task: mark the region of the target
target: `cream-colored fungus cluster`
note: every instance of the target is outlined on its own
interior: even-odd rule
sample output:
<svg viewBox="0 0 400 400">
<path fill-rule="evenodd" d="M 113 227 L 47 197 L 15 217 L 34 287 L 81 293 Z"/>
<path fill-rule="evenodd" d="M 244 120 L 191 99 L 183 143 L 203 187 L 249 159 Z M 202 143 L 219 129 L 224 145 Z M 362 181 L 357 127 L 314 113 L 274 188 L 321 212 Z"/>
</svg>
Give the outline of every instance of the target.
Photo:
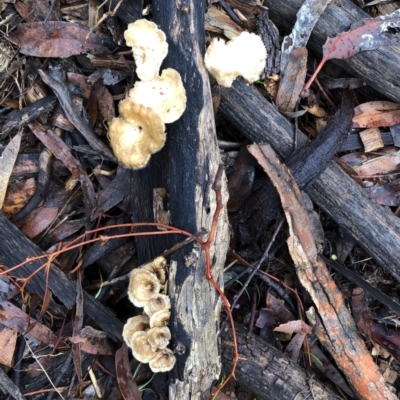
<svg viewBox="0 0 400 400">
<path fill-rule="evenodd" d="M 227 42 L 221 39 L 214 38 L 208 48 L 205 55 L 205 66 L 210 73 L 217 81 L 221 85 L 225 87 L 230 87 L 237 76 L 243 76 L 247 81 L 251 83 L 259 79 L 261 73 L 265 66 L 267 54 L 266 49 L 260 36 L 245 31 L 238 36 Z"/>
<path fill-rule="evenodd" d="M 167 264 L 164 257 L 158 257 L 153 261 L 143 266 L 132 271 L 128 288 L 128 295 L 131 302 L 136 306 L 144 308 L 144 314 L 129 318 L 123 329 L 123 338 L 132 351 L 133 356 L 139 361 L 143 363 L 149 363 L 150 369 L 154 372 L 163 372 L 170 371 L 175 365 L 176 359 L 172 351 L 167 347 L 171 339 L 171 334 L 168 327 L 170 316 L 170 301 L 169 297 L 161 292 L 165 287 L 166 279 L 166 268 Z"/>
<path fill-rule="evenodd" d="M 119 107 L 120 117 L 112 120 L 109 126 L 109 137 L 111 146 L 120 164 L 128 168 L 139 169 L 146 166 L 152 154 L 158 151 L 164 146 L 166 138 L 165 124 L 174 122 L 181 117 L 186 107 L 186 93 L 179 73 L 171 68 L 165 69 L 159 74 L 161 65 L 168 52 L 168 45 L 165 34 L 152 22 L 141 19 L 129 25 L 124 34 L 127 45 L 132 47 L 133 55 L 136 65 L 136 72 L 140 80 L 135 83 L 134 87 L 130 90 L 128 98 L 120 102 Z"/>
</svg>

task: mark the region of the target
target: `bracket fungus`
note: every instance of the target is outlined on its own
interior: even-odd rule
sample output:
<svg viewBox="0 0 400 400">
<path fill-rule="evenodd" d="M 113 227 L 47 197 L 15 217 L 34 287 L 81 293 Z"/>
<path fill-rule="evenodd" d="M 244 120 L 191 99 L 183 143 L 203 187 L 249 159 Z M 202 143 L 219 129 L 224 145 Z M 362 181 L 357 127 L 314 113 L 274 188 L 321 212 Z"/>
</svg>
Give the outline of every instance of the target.
<svg viewBox="0 0 400 400">
<path fill-rule="evenodd" d="M 151 370 L 156 373 L 157 372 L 166 372 L 171 370 L 174 366 L 176 362 L 176 358 L 173 353 L 170 349 L 166 348 L 157 352 L 156 356 L 150 360 L 149 365 Z"/>
<path fill-rule="evenodd" d="M 166 309 L 157 312 L 153 314 L 150 318 L 150 328 L 167 326 L 169 324 L 170 316 L 170 311 Z"/>
<path fill-rule="evenodd" d="M 130 344 L 133 356 L 140 362 L 147 363 L 155 357 L 157 353 L 157 349 L 152 347 L 148 339 L 147 333 L 143 331 L 140 331 L 133 334 L 128 345 Z"/>
<path fill-rule="evenodd" d="M 150 158 L 150 155 L 156 152 L 162 148 L 166 139 L 164 124 L 160 118 L 152 109 L 133 103 L 128 98 L 119 103 L 119 111 L 122 118 L 114 118 L 109 125 L 109 140 L 114 153 L 120 164 L 128 168 L 138 169 L 146 166 Z"/>
<path fill-rule="evenodd" d="M 128 319 L 123 329 L 123 336 L 124 340 L 131 349 L 134 357 L 139 361 L 145 363 L 151 362 L 154 358 L 154 363 L 149 363 L 150 369 L 154 372 L 164 372 L 169 371 L 174 367 L 176 360 L 172 351 L 166 348 L 171 340 L 171 332 L 167 326 L 170 318 L 170 299 L 167 295 L 159 293 L 164 282 L 165 284 L 165 272 L 167 265 L 165 257 L 157 257 L 156 259 L 140 268 L 134 269 L 131 273 L 128 289 L 128 297 L 135 306 L 144 308 L 144 314 L 134 317 Z M 163 281 L 159 281 L 157 272 L 164 272 L 160 275 Z"/>
<path fill-rule="evenodd" d="M 126 44 L 132 48 L 132 50 L 136 65 L 136 72 L 139 78 L 144 81 L 153 80 L 158 76 L 161 65 L 168 52 L 168 44 L 166 40 L 166 36 L 164 32 L 158 28 L 156 24 L 145 19 L 139 19 L 133 23 L 129 24 L 127 29 L 124 33 Z"/>
<path fill-rule="evenodd" d="M 176 70 L 171 68 L 163 69 L 161 76 L 149 81 L 137 81 L 132 89 L 130 90 L 129 97 L 134 103 L 141 104 L 154 110 L 161 118 L 164 123 L 172 123 L 179 119 L 185 110 L 187 101 L 185 89 L 182 82 L 180 74 Z"/>
<path fill-rule="evenodd" d="M 141 81 L 137 81 L 130 93 L 130 97 L 120 102 L 119 106 L 120 118 L 114 118 L 109 125 L 109 136 L 111 146 L 119 163 L 128 168 L 136 169 L 145 168 L 152 154 L 160 150 L 164 145 L 166 136 L 164 123 L 171 123 L 180 118 L 186 107 L 186 93 L 179 73 L 173 69 L 164 69 L 160 77 L 159 75 L 161 65 L 168 52 L 168 45 L 165 34 L 154 23 L 144 19 L 140 19 L 129 25 L 124 34 L 127 45 L 132 47 L 133 55 L 136 65 L 136 72 Z"/>
<path fill-rule="evenodd" d="M 132 270 L 130 278 L 128 289 L 128 296 L 130 300 L 134 305 L 138 307 L 142 307 L 150 300 L 157 296 L 160 290 L 161 286 L 160 282 L 154 274 L 149 271 L 139 268 Z"/>
<path fill-rule="evenodd" d="M 221 39 L 214 38 L 206 51 L 204 62 L 207 69 L 220 85 L 226 87 L 230 87 L 237 76 L 242 76 L 249 82 L 253 82 L 259 79 L 260 75 L 264 68 L 267 56 L 267 52 L 260 36 L 245 31 L 238 36 L 227 42 Z"/>
<path fill-rule="evenodd" d="M 153 348 L 160 349 L 166 349 L 171 339 L 171 333 L 168 327 L 166 326 L 162 326 L 164 327 L 157 327 L 150 329 L 147 333 L 148 340 L 150 344 Z"/>
<path fill-rule="evenodd" d="M 141 331 L 146 331 L 150 329 L 150 320 L 148 315 L 139 315 L 128 319 L 126 323 L 123 328 L 123 332 L 122 335 L 124 339 L 125 342 L 129 345 L 130 345 L 130 341 L 134 333 Z"/>
<path fill-rule="evenodd" d="M 143 307 L 144 307 L 144 312 L 150 317 L 154 314 L 159 311 L 165 310 L 169 310 L 170 308 L 170 298 L 167 296 L 163 294 L 157 294 L 157 295 L 145 303 Z"/>
</svg>

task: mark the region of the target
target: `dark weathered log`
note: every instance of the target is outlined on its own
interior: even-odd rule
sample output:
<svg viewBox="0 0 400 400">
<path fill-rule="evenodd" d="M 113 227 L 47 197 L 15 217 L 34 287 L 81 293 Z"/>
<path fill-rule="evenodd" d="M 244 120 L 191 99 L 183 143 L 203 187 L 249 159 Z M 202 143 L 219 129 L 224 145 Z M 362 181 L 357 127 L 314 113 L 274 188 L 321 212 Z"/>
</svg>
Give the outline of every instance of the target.
<svg viewBox="0 0 400 400">
<path fill-rule="evenodd" d="M 377 50 L 367 51 L 361 52 L 350 58 L 345 60 L 331 60 L 358 77 L 362 78 L 366 83 L 379 92 L 396 102 L 400 102 L 400 82 L 398 78 L 398 67 L 400 64 L 400 47 L 384 47 Z M 317 54 L 322 54 L 322 46 L 328 37 L 334 37 L 344 31 L 348 31 L 353 22 L 372 17 L 349 0 L 340 0 L 340 2 L 333 1 L 328 5 L 314 29 L 310 38 L 309 47 Z M 304 0 L 265 0 L 264 5 L 268 7 L 271 19 L 279 28 L 283 28 L 286 32 L 290 32 L 294 24 L 296 18 L 296 14 Z"/>
<path fill-rule="evenodd" d="M 239 354 L 246 359 L 239 362 L 236 372 L 236 378 L 238 382 L 248 388 L 258 396 L 264 399 L 272 400 L 277 399 L 281 400 L 304 399 L 311 398 L 323 400 L 336 398 L 331 392 L 304 370 L 285 356 L 279 351 L 257 336 L 248 332 L 242 325 L 235 324 L 239 347 Z M 232 335 L 230 328 L 226 327 L 221 333 L 222 345 L 222 358 L 223 370 L 228 374 L 232 365 L 233 349 Z"/>
<path fill-rule="evenodd" d="M 27 257 L 35 257 L 44 253 L 14 225 L 0 211 L 0 230 L 2 233 L 2 239 L 0 242 L 0 262 L 8 269 L 26 260 Z M 71 277 L 63 272 L 53 263 L 49 272 L 48 282 L 47 280 L 44 268 L 31 277 L 26 287 L 29 292 L 36 293 L 43 298 L 47 281 L 51 291 L 67 308 L 71 308 L 75 304 L 76 292 L 76 286 Z M 84 291 L 84 312 L 94 321 L 114 340 L 122 340 L 122 323 L 114 316 L 112 312 L 91 296 Z M 13 271 L 11 275 L 23 278 L 27 277 L 39 269 L 46 259 L 33 261 Z"/>
<path fill-rule="evenodd" d="M 216 137 L 209 79 L 203 64 L 203 56 L 205 48 L 204 27 L 205 1 L 191 0 L 181 3 L 171 0 L 157 0 L 153 2 L 153 19 L 166 34 L 169 45 L 168 55 L 162 68 L 171 67 L 176 69 L 181 75 L 187 95 L 187 107 L 182 117 L 176 122 L 167 126 L 167 141 L 165 147 L 151 158 L 149 167 L 141 171 L 133 171 L 132 178 L 134 183 L 132 189 L 134 220 L 139 221 L 152 221 L 152 188 L 163 188 L 167 189 L 172 225 L 196 234 L 202 227 L 209 230 L 216 205 L 215 195 L 211 187 L 220 163 L 220 159 Z M 191 244 L 172 255 L 170 263 L 170 281 L 172 347 L 177 357 L 177 364 L 173 372 L 170 390 L 170 399 L 198 399 L 203 391 L 207 390 L 220 373 L 217 338 L 220 308 L 219 296 L 205 277 L 205 257 L 199 246 Z M 211 250 L 211 255 L 215 280 L 220 280 L 229 240 L 227 218 L 225 211 L 220 216 L 216 241 Z M 154 257 L 167 247 L 165 239 L 158 237 L 137 240 L 139 261 L 145 261 L 141 257 Z M 226 203 L 226 190 L 224 181 L 224 203 Z M 175 237 L 174 242 L 181 241 L 182 237 Z"/>
<path fill-rule="evenodd" d="M 322 208 L 340 225 L 344 226 L 364 249 L 369 254 L 385 269 L 399 279 L 398 261 L 400 257 L 400 220 L 388 210 L 377 203 L 366 195 L 358 185 L 335 164 L 331 162 L 326 170 L 320 176 L 312 186 L 306 190 L 316 204 Z M 268 142 L 281 157 L 286 158 L 292 152 L 293 128 L 287 119 L 253 87 L 245 84 L 243 80 L 237 80 L 231 89 L 221 88 L 221 97 L 220 112 L 234 124 L 248 139 L 259 143 Z M 305 135 L 300 132 L 298 140 L 303 143 L 306 139 Z"/>
</svg>

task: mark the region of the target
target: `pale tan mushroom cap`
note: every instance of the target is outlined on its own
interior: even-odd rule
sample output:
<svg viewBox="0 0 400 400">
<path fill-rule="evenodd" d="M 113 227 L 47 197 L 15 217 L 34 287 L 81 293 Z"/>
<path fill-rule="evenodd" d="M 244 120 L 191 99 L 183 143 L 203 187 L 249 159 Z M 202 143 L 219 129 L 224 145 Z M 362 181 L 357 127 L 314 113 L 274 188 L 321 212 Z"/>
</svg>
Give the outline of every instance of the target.
<svg viewBox="0 0 400 400">
<path fill-rule="evenodd" d="M 120 102 L 119 109 L 121 118 L 114 118 L 109 125 L 109 136 L 110 144 L 119 163 L 127 168 L 138 169 L 145 167 L 150 159 L 150 155 L 156 152 L 162 148 L 166 140 L 165 127 L 160 118 L 154 111 L 146 107 L 132 103 L 128 98 Z"/>
<path fill-rule="evenodd" d="M 163 69 L 161 76 L 146 82 L 137 81 L 132 89 L 130 90 L 129 97 L 134 103 L 141 104 L 154 110 L 161 118 L 164 123 L 171 123 L 179 119 L 185 110 L 187 101 L 185 89 L 182 82 L 180 74 L 175 70 L 171 68 Z"/>
<path fill-rule="evenodd" d="M 156 269 L 166 269 L 167 265 L 167 261 L 164 256 L 160 256 L 156 258 L 152 261 L 152 263 Z"/>
<path fill-rule="evenodd" d="M 171 306 L 170 303 L 170 298 L 167 296 L 162 294 L 158 294 L 144 304 L 144 312 L 150 317 L 157 312 L 163 310 L 169 310 Z"/>
<path fill-rule="evenodd" d="M 170 311 L 166 309 L 155 312 L 150 318 L 150 328 L 167 326 L 169 324 L 170 316 Z"/>
<path fill-rule="evenodd" d="M 128 319 L 126 323 L 123 328 L 123 333 L 122 333 L 124 340 L 127 344 L 129 347 L 130 345 L 133 334 L 139 331 L 146 331 L 150 329 L 150 321 L 148 316 L 146 315 L 139 315 Z"/>
<path fill-rule="evenodd" d="M 153 348 L 160 349 L 165 349 L 168 345 L 171 339 L 171 333 L 168 327 L 164 326 L 165 327 L 156 327 L 149 330 L 147 332 L 148 341 Z"/>
<path fill-rule="evenodd" d="M 128 296 L 130 300 L 134 305 L 138 307 L 142 307 L 147 304 L 148 301 L 152 299 L 158 295 L 161 287 L 160 283 L 155 275 L 149 271 L 141 269 L 134 269 L 131 273 L 130 279 L 128 287 Z"/>
<path fill-rule="evenodd" d="M 171 349 L 165 348 L 167 349 L 159 350 L 157 353 L 154 358 L 150 360 L 149 365 L 150 369 L 154 372 L 166 372 L 172 370 L 176 362 L 176 359 Z"/>
<path fill-rule="evenodd" d="M 159 29 L 156 24 L 144 19 L 139 19 L 133 23 L 129 24 L 127 29 L 124 33 L 126 44 L 132 48 L 133 55 L 136 65 L 136 72 L 139 78 L 143 81 L 152 80 L 158 78 L 160 67 L 168 52 L 168 45 L 165 33 Z"/>
<path fill-rule="evenodd" d="M 147 363 L 153 358 L 157 355 L 157 351 L 150 344 L 148 340 L 147 333 L 143 331 L 138 332 L 134 333 L 131 339 L 130 344 L 132 351 L 133 356 L 140 362 Z"/>
<path fill-rule="evenodd" d="M 220 85 L 227 87 L 231 87 L 233 80 L 238 76 L 242 76 L 249 82 L 253 82 L 259 79 L 260 75 L 264 68 L 266 61 L 267 54 L 266 49 L 260 37 L 255 34 L 247 32 L 243 32 L 228 42 L 215 38 L 212 41 L 205 54 L 205 64 L 207 69 Z"/>
<path fill-rule="evenodd" d="M 162 285 L 166 282 L 166 272 L 164 269 L 158 268 L 152 263 L 149 263 L 142 267 L 142 269 L 148 270 L 156 275 L 159 281 Z"/>
</svg>

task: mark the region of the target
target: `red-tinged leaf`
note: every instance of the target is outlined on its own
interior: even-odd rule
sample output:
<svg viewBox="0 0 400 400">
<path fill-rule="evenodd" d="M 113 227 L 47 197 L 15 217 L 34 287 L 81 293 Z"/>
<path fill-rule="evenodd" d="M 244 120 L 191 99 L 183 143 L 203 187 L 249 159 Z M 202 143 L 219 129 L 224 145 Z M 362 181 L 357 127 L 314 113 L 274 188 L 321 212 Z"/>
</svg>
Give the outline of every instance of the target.
<svg viewBox="0 0 400 400">
<path fill-rule="evenodd" d="M 255 326 L 259 328 L 264 328 L 268 323 L 268 327 L 274 325 L 274 319 L 272 313 L 272 311 L 267 309 L 261 309 L 259 315 L 259 316 L 255 324 Z"/>
<path fill-rule="evenodd" d="M 78 336 L 72 336 L 70 339 L 71 342 L 75 344 L 80 344 L 80 350 L 87 353 L 92 354 L 109 355 L 113 355 L 115 352 L 112 345 L 108 340 L 108 335 L 104 332 L 96 330 L 89 326 L 83 328 Z"/>
<path fill-rule="evenodd" d="M 327 60 L 332 59 L 346 59 L 356 54 L 361 51 L 374 50 L 384 46 L 392 46 L 400 44 L 400 35 L 395 28 L 400 28 L 400 10 L 397 10 L 391 14 L 374 18 L 369 18 L 362 21 L 358 21 L 353 24 L 348 32 L 344 32 L 333 38 L 328 38 L 323 47 L 323 58 L 312 76 L 303 89 L 301 96 L 305 95 L 317 75 Z"/>
<path fill-rule="evenodd" d="M 7 188 L 14 164 L 17 158 L 20 146 L 21 140 L 21 134 L 19 133 L 11 140 L 4 150 L 0 159 L 0 208 L 2 207 L 6 194 Z"/>
<path fill-rule="evenodd" d="M 115 116 L 115 111 L 114 100 L 110 92 L 105 86 L 101 85 L 96 85 L 93 90 L 95 96 L 97 100 L 98 108 L 103 120 L 110 122 Z"/>
<path fill-rule="evenodd" d="M 27 217 L 26 223 L 23 227 L 22 230 L 25 234 L 31 238 L 35 237 L 47 229 L 57 216 L 59 209 L 55 207 L 42 207 L 36 209 L 30 213 Z"/>
<path fill-rule="evenodd" d="M 87 76 L 82 75 L 77 73 L 69 72 L 67 74 L 68 83 L 69 82 L 78 84 L 82 92 L 81 91 L 81 96 L 86 99 L 88 100 L 90 96 L 92 89 L 91 85 L 89 84 L 87 80 L 88 80 Z"/>
<path fill-rule="evenodd" d="M 397 169 L 400 162 L 400 150 L 395 153 L 390 153 L 370 160 L 366 162 L 361 165 L 353 167 L 354 171 L 361 177 L 367 177 L 377 175 L 377 174 L 388 173 Z"/>
<path fill-rule="evenodd" d="M 287 309 L 284 303 L 284 301 L 280 300 L 279 300 L 272 295 L 273 294 L 268 293 L 266 303 L 267 308 L 271 309 L 275 318 L 281 323 L 284 323 L 295 320 L 295 318 L 293 314 Z"/>
<path fill-rule="evenodd" d="M 36 23 L 23 23 L 19 24 L 17 30 L 8 35 L 7 39 L 20 47 L 20 52 L 27 55 L 39 57 L 43 57 L 64 58 L 84 53 L 98 54 L 109 52 L 107 48 L 103 46 L 101 37 L 93 33 L 89 34 L 89 28 L 73 23 L 58 21 L 52 21 L 45 23 L 38 22 Z"/>
<path fill-rule="evenodd" d="M 275 328 L 274 331 L 279 332 L 287 333 L 291 334 L 295 333 L 304 334 L 310 334 L 312 331 L 311 327 L 301 320 L 297 320 L 295 321 L 289 321 L 288 323 L 282 324 Z"/>
<path fill-rule="evenodd" d="M 369 188 L 364 188 L 364 191 L 366 191 L 370 197 L 376 200 L 379 204 L 387 206 L 395 207 L 400 206 L 400 179 L 398 179 L 389 182 L 384 185 L 379 185 L 377 184 Z"/>
<path fill-rule="evenodd" d="M 117 350 L 115 355 L 116 371 L 118 384 L 122 395 L 125 400 L 141 400 L 142 398 L 141 394 L 135 381 L 133 378 L 128 357 L 128 347 L 124 342 L 120 349 Z"/>
<path fill-rule="evenodd" d="M 354 289 L 352 293 L 351 304 L 353 316 L 359 330 L 368 338 L 369 338 L 371 334 L 371 330 L 373 322 L 370 313 L 369 309 L 367 305 L 367 301 L 364 290 L 360 287 Z"/>
<path fill-rule="evenodd" d="M 374 128 L 386 126 L 393 126 L 400 123 L 400 105 L 398 104 L 386 101 L 372 101 L 360 105 L 354 109 L 353 126 L 355 128 L 359 128 L 363 127 L 370 128 Z"/>
<path fill-rule="evenodd" d="M 385 349 L 395 358 L 398 363 L 400 363 L 400 332 L 387 332 L 384 326 L 379 324 L 375 323 L 372 326 L 371 335 L 371 339 L 375 341 Z"/>
<path fill-rule="evenodd" d="M 301 334 L 297 333 L 292 339 L 286 348 L 284 352 L 284 355 L 288 357 L 294 361 L 298 361 L 297 360 L 299 356 L 302 345 L 306 336 L 305 334 Z"/>
</svg>

